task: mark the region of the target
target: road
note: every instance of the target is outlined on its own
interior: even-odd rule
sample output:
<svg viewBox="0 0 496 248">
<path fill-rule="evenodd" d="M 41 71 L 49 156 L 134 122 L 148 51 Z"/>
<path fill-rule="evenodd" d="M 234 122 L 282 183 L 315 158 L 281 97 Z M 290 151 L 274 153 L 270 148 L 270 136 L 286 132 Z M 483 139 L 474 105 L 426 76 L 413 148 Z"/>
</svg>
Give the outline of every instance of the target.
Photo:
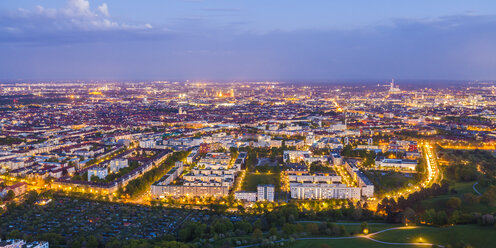
<svg viewBox="0 0 496 248">
<path fill-rule="evenodd" d="M 478 182 L 475 182 L 472 187 L 475 192 L 479 195 L 481 195 L 481 194 L 476 188 L 476 184 L 477 186 Z"/>
<path fill-rule="evenodd" d="M 437 158 L 435 154 L 434 149 L 432 145 L 428 143 L 422 143 L 424 158 L 425 156 L 427 174 L 423 182 L 416 186 L 412 186 L 411 188 L 393 195 L 386 195 L 387 198 L 397 199 L 402 196 L 406 198 L 410 194 L 414 192 L 419 191 L 423 188 L 429 187 L 434 183 L 439 183 L 442 179 L 442 175 L 439 171 L 437 160 Z M 377 199 L 372 201 L 368 201 L 369 206 L 373 207 L 380 203 L 381 199 Z"/>
<path fill-rule="evenodd" d="M 438 166 L 436 165 L 438 164 L 436 158 L 437 160 L 435 153 L 434 153 L 432 145 L 428 143 L 424 143 L 423 146 L 424 146 L 424 150 L 426 163 L 427 174 L 427 178 L 422 185 L 424 187 L 428 187 L 432 185 L 434 183 L 439 181 L 441 180 L 438 180 L 440 175 Z"/>
</svg>

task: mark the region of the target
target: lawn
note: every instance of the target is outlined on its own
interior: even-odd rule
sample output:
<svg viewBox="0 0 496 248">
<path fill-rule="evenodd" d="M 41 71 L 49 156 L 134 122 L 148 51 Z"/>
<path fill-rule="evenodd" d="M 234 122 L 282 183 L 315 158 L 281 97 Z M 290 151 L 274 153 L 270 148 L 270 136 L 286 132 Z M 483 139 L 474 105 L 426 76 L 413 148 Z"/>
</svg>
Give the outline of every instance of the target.
<svg viewBox="0 0 496 248">
<path fill-rule="evenodd" d="M 297 241 L 288 247 L 312 247 L 319 248 L 321 244 L 327 244 L 334 248 L 335 247 L 373 247 L 371 248 L 380 247 L 391 247 L 378 244 L 369 240 L 360 239 L 356 239 L 334 240 L 305 240 Z M 369 223 L 368 225 L 370 232 L 375 232 L 386 229 L 400 226 L 400 225 L 384 223 Z M 350 233 L 356 233 L 360 232 L 361 226 L 360 228 L 361 222 L 347 222 L 343 223 L 341 222 L 337 225 L 344 225 L 347 232 Z M 320 221 L 303 221 L 301 222 L 297 222 L 304 226 L 305 226 L 311 223 L 320 223 Z M 236 240 L 245 239 L 249 239 L 252 235 L 244 235 L 235 237 Z M 223 239 L 217 241 L 213 244 L 215 247 L 220 246 L 227 240 Z M 267 237 L 268 233 L 263 236 Z M 335 236 L 327 236 L 333 238 Z"/>
<path fill-rule="evenodd" d="M 389 171 L 391 172 L 379 171 L 366 171 L 365 173 L 375 186 L 376 193 L 381 194 L 388 193 L 392 191 L 396 191 L 405 188 L 407 188 L 409 184 L 416 184 L 417 180 L 415 176 L 407 177 L 403 174 L 398 172 Z"/>
<path fill-rule="evenodd" d="M 392 230 L 375 235 L 374 238 L 381 241 L 392 242 L 419 242 L 420 238 L 425 242 L 441 245 L 454 244 L 462 241 L 471 245 L 474 247 L 493 247 L 496 242 L 496 229 L 493 227 L 486 227 L 474 225 L 457 225 L 443 228 L 429 227 L 422 227 L 415 229 Z"/>
<path fill-rule="evenodd" d="M 406 246 L 388 245 L 377 243 L 373 241 L 365 239 L 359 238 L 354 239 L 330 240 L 303 240 L 297 241 L 288 247 L 295 248 L 306 248 L 310 247 L 315 248 L 320 248 L 322 244 L 326 244 L 333 248 L 392 248 L 394 247 L 411 248 L 415 247 L 418 248 L 418 246 Z"/>
<path fill-rule="evenodd" d="M 275 185 L 275 188 L 277 192 L 279 188 L 279 173 L 249 173 L 245 175 L 245 179 L 242 186 L 242 190 L 249 191 L 256 191 L 257 189 L 257 185 L 262 184 L 271 184 Z"/>
</svg>

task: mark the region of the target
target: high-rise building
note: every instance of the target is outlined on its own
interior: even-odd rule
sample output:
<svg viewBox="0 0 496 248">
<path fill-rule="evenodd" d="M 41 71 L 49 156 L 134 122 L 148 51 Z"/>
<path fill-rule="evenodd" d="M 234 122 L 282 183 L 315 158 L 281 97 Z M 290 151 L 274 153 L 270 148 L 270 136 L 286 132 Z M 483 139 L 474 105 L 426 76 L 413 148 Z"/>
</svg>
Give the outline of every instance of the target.
<svg viewBox="0 0 496 248">
<path fill-rule="evenodd" d="M 257 200 L 260 201 L 274 201 L 275 188 L 274 185 L 270 184 L 266 185 L 258 185 L 257 188 Z"/>
<path fill-rule="evenodd" d="M 34 248 L 47 248 L 49 247 L 49 243 L 44 241 L 39 241 L 27 242 L 23 240 L 18 240 L 10 239 L 8 240 L 0 240 L 0 248 L 4 248 L 2 247 L 9 248 L 21 248 L 25 247 Z"/>
<path fill-rule="evenodd" d="M 389 92 L 392 93 L 397 93 L 401 92 L 399 88 L 399 87 L 394 85 L 394 80 L 393 78 L 390 84 L 390 87 Z"/>
</svg>

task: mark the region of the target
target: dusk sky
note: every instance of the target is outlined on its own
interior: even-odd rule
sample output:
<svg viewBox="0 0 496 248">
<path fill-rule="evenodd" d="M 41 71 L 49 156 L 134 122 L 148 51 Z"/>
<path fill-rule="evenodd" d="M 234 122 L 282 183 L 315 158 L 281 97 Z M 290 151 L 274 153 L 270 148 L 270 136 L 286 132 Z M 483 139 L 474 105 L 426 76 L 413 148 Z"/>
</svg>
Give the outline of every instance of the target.
<svg viewBox="0 0 496 248">
<path fill-rule="evenodd" d="M 405 79 L 496 80 L 496 2 L 492 0 L 401 0 L 306 1 L 278 0 L 149 0 L 145 1 L 117 0 L 1 0 L 0 5 L 0 80 L 86 80 L 90 79 L 117 80 L 294 80 L 376 79 L 391 78 Z"/>
</svg>

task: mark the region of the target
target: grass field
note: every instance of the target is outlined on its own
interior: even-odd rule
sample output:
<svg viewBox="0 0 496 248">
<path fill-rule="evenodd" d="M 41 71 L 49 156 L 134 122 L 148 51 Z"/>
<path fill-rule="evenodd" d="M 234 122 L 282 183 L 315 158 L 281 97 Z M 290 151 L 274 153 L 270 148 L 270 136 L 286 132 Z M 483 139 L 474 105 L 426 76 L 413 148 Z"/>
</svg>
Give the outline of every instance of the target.
<svg viewBox="0 0 496 248">
<path fill-rule="evenodd" d="M 415 247 L 418 248 L 418 246 L 408 246 L 388 245 L 377 243 L 373 241 L 360 238 L 355 239 L 331 240 L 305 240 L 297 241 L 288 247 L 295 248 L 320 248 L 322 244 L 326 244 L 333 248 L 392 248 L 394 247 L 411 248 Z"/>
<path fill-rule="evenodd" d="M 375 235 L 374 238 L 381 241 L 392 242 L 419 242 L 421 237 L 423 242 L 426 242 L 440 245 L 455 244 L 463 241 L 475 247 L 479 247 L 483 248 L 488 247 L 494 247 L 496 243 L 496 229 L 493 227 L 486 227 L 474 225 L 456 225 L 458 226 L 453 226 L 441 228 L 431 227 L 421 227 L 416 229 L 394 230 L 389 231 Z"/>
<path fill-rule="evenodd" d="M 401 173 L 394 172 L 372 171 L 365 171 L 367 177 L 372 181 L 375 186 L 375 190 L 377 194 L 382 194 L 401 189 L 408 187 L 409 184 L 416 184 L 417 182 L 414 177 L 406 177 Z"/>
<path fill-rule="evenodd" d="M 279 174 L 277 173 L 250 173 L 246 174 L 245 179 L 242 186 L 242 190 L 249 191 L 256 191 L 257 189 L 257 185 L 262 184 L 272 184 L 276 186 L 276 191 L 278 190 L 279 180 Z"/>
<path fill-rule="evenodd" d="M 454 245 L 462 242 L 476 248 L 494 247 L 496 240 L 496 229 L 493 227 L 486 227 L 474 225 L 459 225 L 442 228 L 430 227 L 423 226 L 416 229 L 411 229 L 391 230 L 373 236 L 373 238 L 380 241 L 396 243 L 430 243 L 445 246 L 449 244 Z M 363 248 L 390 247 L 418 247 L 420 246 L 396 245 L 390 245 L 378 243 L 373 241 L 361 238 L 354 239 L 319 240 L 318 239 L 308 240 L 300 240 L 289 246 L 293 248 L 313 247 L 317 248 L 324 244 L 334 248 L 363 247 Z M 369 225 L 370 229 L 374 232 L 382 229 L 390 228 L 390 225 L 384 225 L 384 228 L 380 228 L 379 226 Z"/>
</svg>

